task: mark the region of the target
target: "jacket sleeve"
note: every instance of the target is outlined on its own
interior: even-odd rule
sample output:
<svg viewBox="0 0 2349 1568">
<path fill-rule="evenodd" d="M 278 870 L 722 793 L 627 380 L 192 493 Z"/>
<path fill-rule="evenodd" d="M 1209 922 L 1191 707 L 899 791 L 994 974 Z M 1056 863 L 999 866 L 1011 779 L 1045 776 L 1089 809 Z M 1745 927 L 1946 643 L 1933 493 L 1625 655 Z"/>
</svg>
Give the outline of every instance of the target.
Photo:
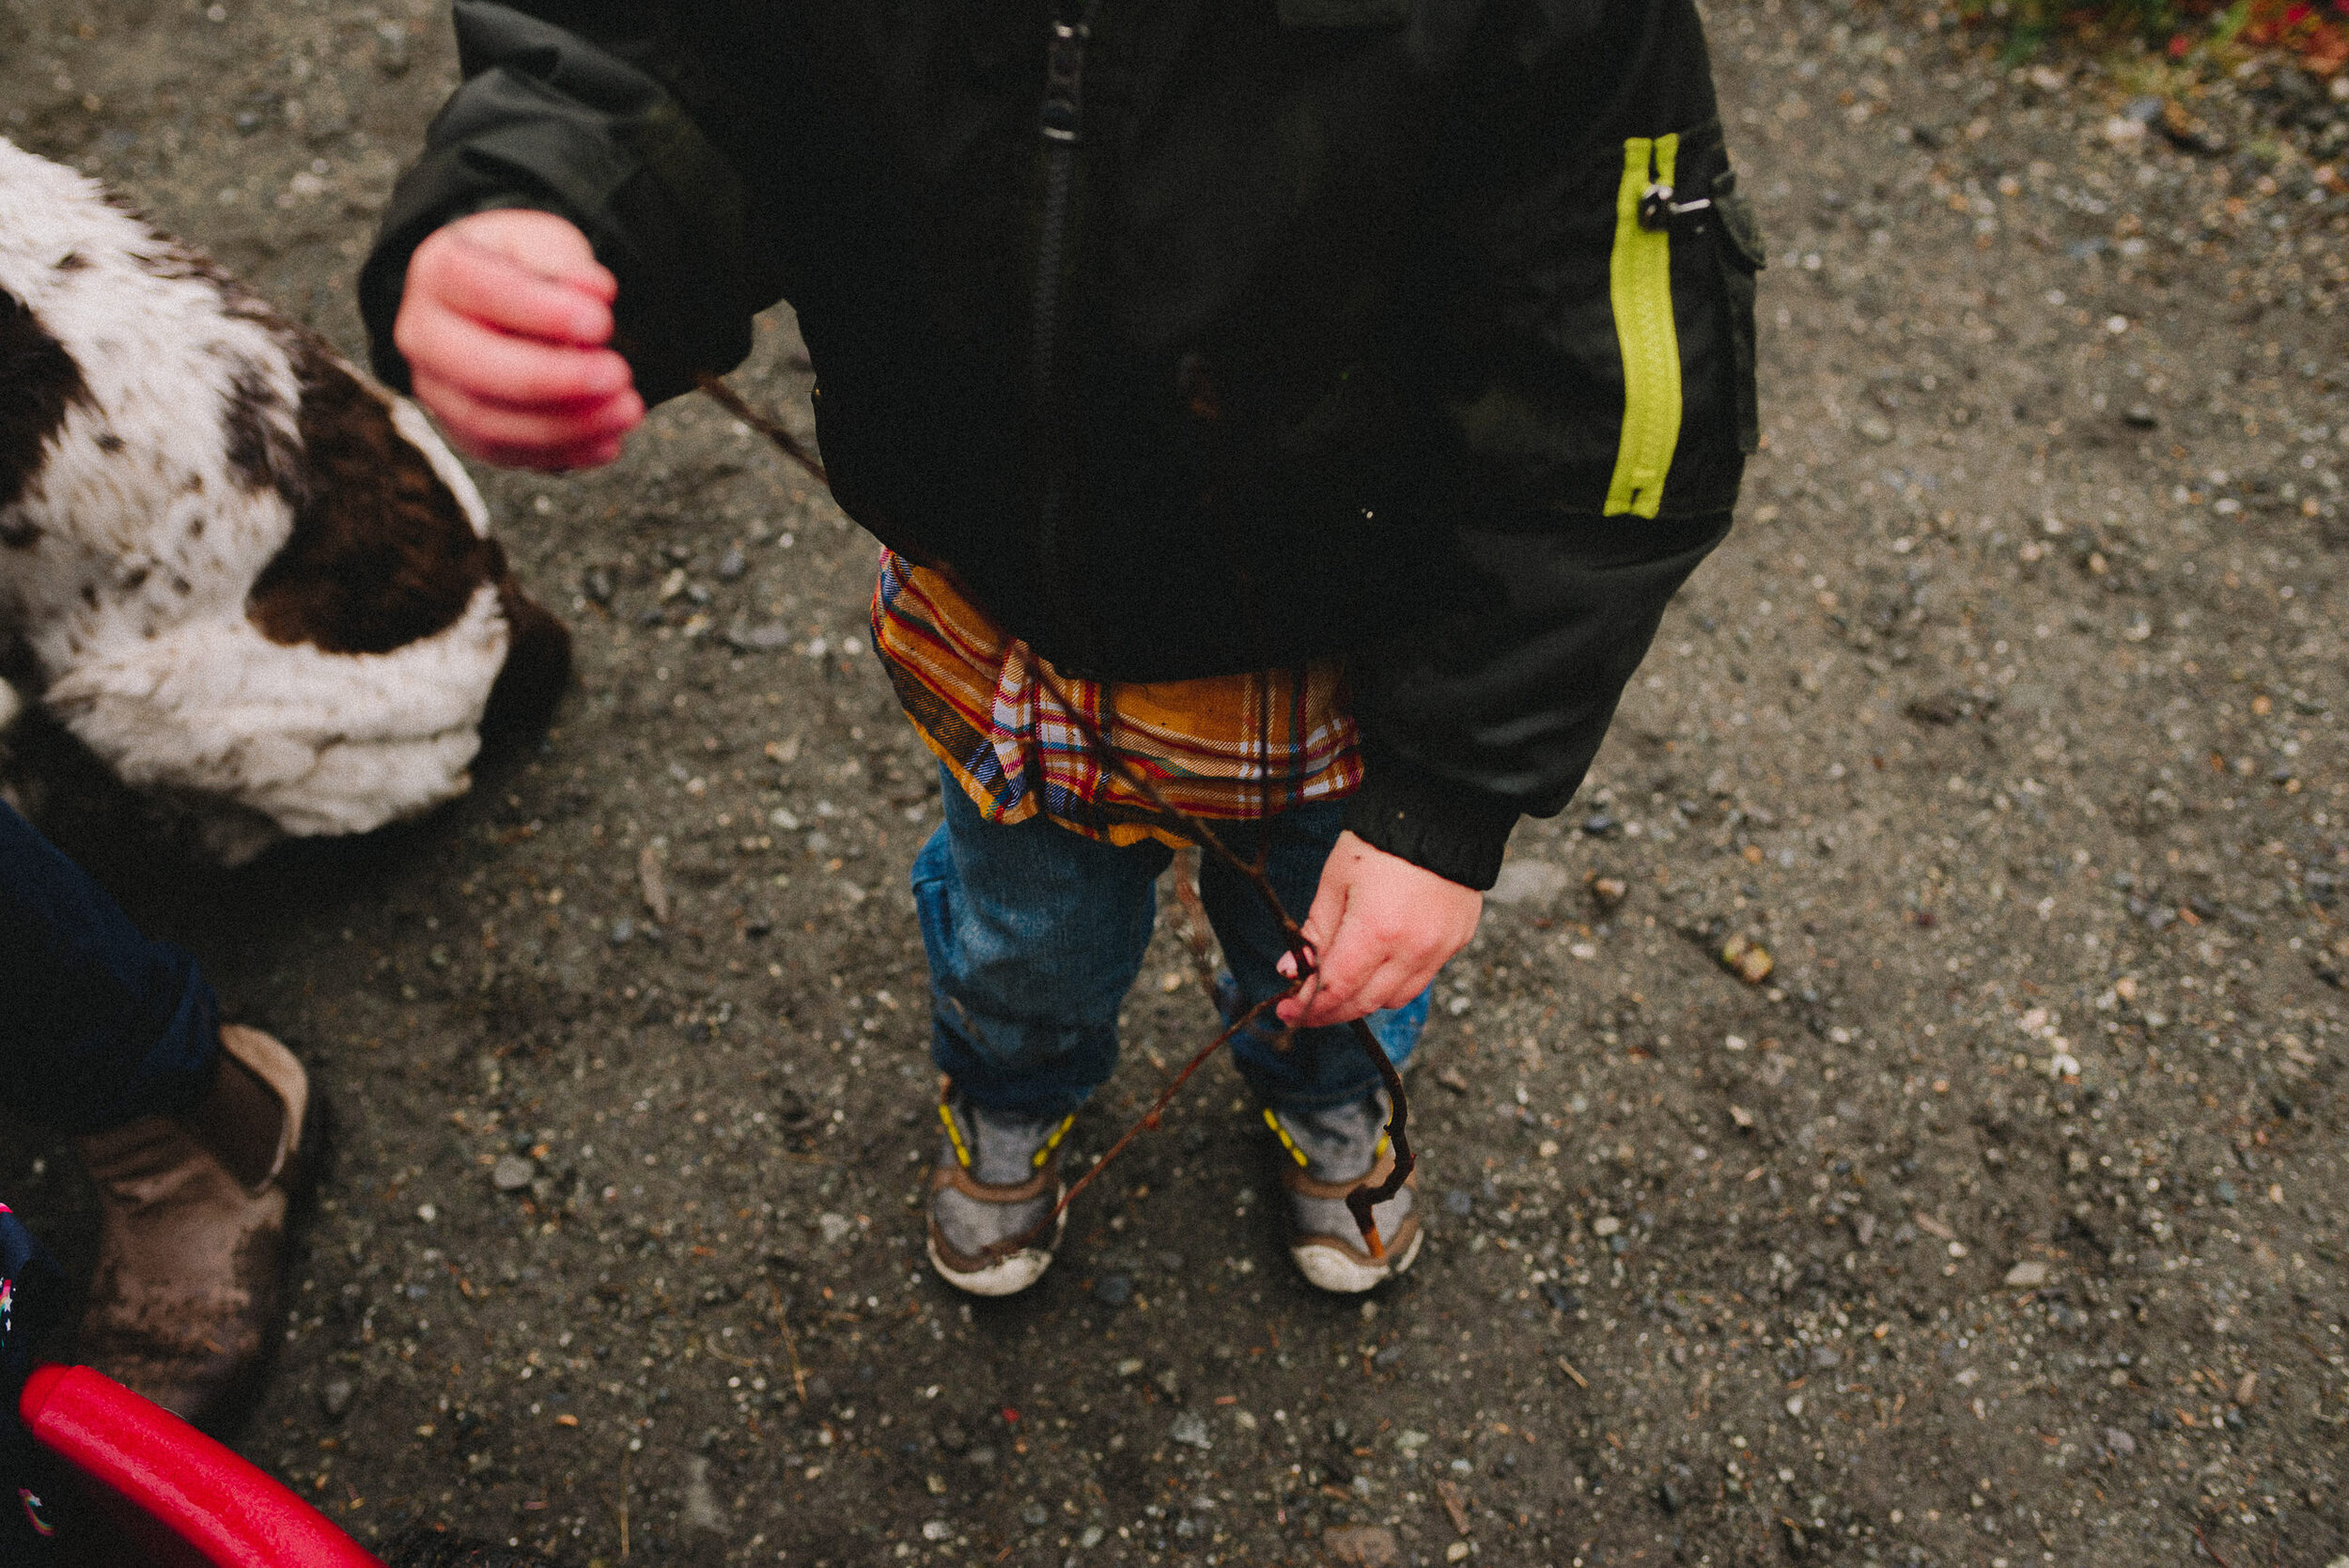
<svg viewBox="0 0 2349 1568">
<path fill-rule="evenodd" d="M 463 83 L 432 122 L 423 157 L 397 182 L 358 286 L 375 370 L 388 383 L 405 391 L 410 378 L 391 335 L 412 252 L 437 227 L 478 210 L 521 207 L 551 211 L 577 225 L 618 280 L 617 340 L 648 403 L 689 390 L 698 370 L 723 373 L 739 363 L 751 346 L 750 317 L 765 303 L 750 296 L 743 182 L 686 111 L 657 68 L 665 52 L 655 8 L 620 3 L 564 6 L 458 0 L 454 12 Z M 533 12 L 560 10 L 561 25 Z"/>
<path fill-rule="evenodd" d="M 1366 768 L 1362 786 L 1348 801 L 1346 825 L 1368 843 L 1471 888 L 1488 889 L 1496 879 L 1509 835 L 1520 815 L 1550 816 L 1565 807 L 1599 749 L 1624 688 L 1645 655 L 1670 598 L 1727 531 L 1730 514 L 1723 511 L 1684 519 L 1617 518 L 1518 533 L 1482 528 L 1464 531 L 1463 545 L 1485 564 L 1497 601 L 1430 619 L 1356 656 L 1349 668 Z"/>
<path fill-rule="evenodd" d="M 1602 8 L 1501 0 L 1492 12 L 1517 45 L 1485 49 L 1436 177 L 1402 340 L 1402 383 L 1420 389 L 1444 460 L 1418 505 L 1449 534 L 1475 590 L 1357 651 L 1350 667 L 1366 768 L 1346 825 L 1369 843 L 1475 889 L 1491 886 L 1517 817 L 1559 813 L 1579 786 L 1674 592 L 1727 532 L 1745 451 L 1752 450 L 1752 270 L 1760 261 L 1721 143 L 1702 30 L 1688 0 Z M 1628 511 L 1617 475 L 1631 450 L 1633 388 L 1618 333 L 1625 313 L 1675 343 L 1676 375 L 1663 382 L 1641 362 L 1643 410 L 1665 384 L 1677 434 L 1657 496 Z M 1667 136 L 1679 150 L 1680 198 L 1711 196 L 1696 222 L 1673 225 L 1666 262 L 1660 234 L 1627 235 L 1627 161 Z M 1642 286 L 1621 264 L 1626 243 L 1650 244 L 1658 262 Z M 1588 90 L 1595 57 L 1613 99 Z"/>
</svg>

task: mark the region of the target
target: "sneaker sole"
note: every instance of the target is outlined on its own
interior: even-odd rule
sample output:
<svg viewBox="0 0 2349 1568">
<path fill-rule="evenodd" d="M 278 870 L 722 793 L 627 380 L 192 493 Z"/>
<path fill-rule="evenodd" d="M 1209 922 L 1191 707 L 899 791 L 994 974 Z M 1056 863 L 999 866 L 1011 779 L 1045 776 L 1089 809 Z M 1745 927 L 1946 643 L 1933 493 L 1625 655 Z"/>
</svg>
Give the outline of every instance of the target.
<svg viewBox="0 0 2349 1568">
<path fill-rule="evenodd" d="M 1329 1293 L 1348 1295 L 1364 1293 L 1411 1267 L 1424 1239 L 1424 1230 L 1415 1230 L 1402 1255 L 1373 1263 L 1361 1260 L 1331 1245 L 1309 1242 L 1291 1247 L 1291 1258 L 1309 1282 Z"/>
<path fill-rule="evenodd" d="M 934 1234 L 925 1240 L 929 1261 L 941 1278 L 965 1293 L 987 1297 L 1001 1297 L 1017 1294 L 1032 1286 L 1049 1267 L 1066 1223 L 1066 1214 L 1063 1211 L 1055 1223 L 1051 1247 L 1029 1247 L 982 1269 L 965 1271 L 954 1267 L 941 1256 Z"/>
</svg>

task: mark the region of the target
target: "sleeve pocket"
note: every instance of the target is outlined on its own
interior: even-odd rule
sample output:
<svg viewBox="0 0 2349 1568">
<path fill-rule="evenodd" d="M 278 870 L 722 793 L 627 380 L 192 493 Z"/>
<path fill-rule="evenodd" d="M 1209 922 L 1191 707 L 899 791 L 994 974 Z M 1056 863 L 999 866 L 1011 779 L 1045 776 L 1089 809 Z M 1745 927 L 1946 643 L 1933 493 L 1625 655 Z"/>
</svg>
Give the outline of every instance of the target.
<svg viewBox="0 0 2349 1568">
<path fill-rule="evenodd" d="M 1714 179 L 1711 195 L 1718 220 L 1714 226 L 1721 266 L 1726 334 L 1731 349 L 1738 449 L 1749 456 L 1759 450 L 1756 303 L 1757 273 L 1766 266 L 1764 240 L 1750 202 L 1737 191 L 1735 171 L 1724 168 Z"/>
</svg>

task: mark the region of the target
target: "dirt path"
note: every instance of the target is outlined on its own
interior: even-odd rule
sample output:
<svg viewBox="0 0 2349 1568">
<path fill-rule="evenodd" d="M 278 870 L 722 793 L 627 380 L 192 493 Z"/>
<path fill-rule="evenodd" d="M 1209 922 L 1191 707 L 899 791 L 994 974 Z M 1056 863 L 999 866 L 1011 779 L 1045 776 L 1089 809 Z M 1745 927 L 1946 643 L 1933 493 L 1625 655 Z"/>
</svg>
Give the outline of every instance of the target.
<svg viewBox="0 0 2349 1568">
<path fill-rule="evenodd" d="M 861 640 L 871 544 L 714 408 L 677 405 L 607 474 L 488 485 L 525 573 L 579 630 L 583 680 L 546 742 L 439 818 L 363 848 L 285 855 L 237 879 L 155 874 L 37 734 L 66 837 L 212 965 L 233 1011 L 285 1030 L 339 1103 L 345 1133 L 273 1392 L 244 1447 L 367 1539 L 417 1517 L 548 1548 L 568 1562 L 1315 1562 L 1392 1540 L 1403 1562 L 2187 1562 L 2326 1564 L 2349 1548 L 2341 1468 L 2343 909 L 2344 309 L 2349 200 L 2278 147 L 2341 147 L 2349 105 L 2316 93 L 2284 139 L 2257 85 L 2148 131 L 2138 89 L 2067 64 L 2007 77 L 1935 19 L 1770 2 L 1714 13 L 1733 139 L 1771 240 L 1763 297 L 1766 430 L 1738 533 L 1676 605 L 1581 802 L 1525 830 L 1479 942 L 1447 977 L 1416 1084 L 1437 1232 L 1418 1270 L 1366 1307 L 1322 1299 L 1290 1276 L 1261 1147 L 1222 1067 L 1085 1203 L 1049 1281 L 1014 1303 L 972 1307 L 928 1278 L 915 1212 L 931 1139 L 923 972 L 904 873 L 936 815 L 933 776 Z M 348 345 L 350 275 L 390 180 L 449 78 L 444 25 L 422 8 L 0 0 L 0 131 L 100 174 Z M 1211 1016 L 1169 930 L 1131 1003 L 1129 1060 L 1081 1130 L 1097 1149 Z M 0 1144 L 0 1192 L 68 1239 L 88 1202 L 59 1148 L 16 1135 Z M 807 382 L 782 320 L 739 382 L 770 407 L 797 404 Z M 1717 959 L 1733 937 L 1760 944 L 1776 967 L 1749 986 Z"/>
</svg>

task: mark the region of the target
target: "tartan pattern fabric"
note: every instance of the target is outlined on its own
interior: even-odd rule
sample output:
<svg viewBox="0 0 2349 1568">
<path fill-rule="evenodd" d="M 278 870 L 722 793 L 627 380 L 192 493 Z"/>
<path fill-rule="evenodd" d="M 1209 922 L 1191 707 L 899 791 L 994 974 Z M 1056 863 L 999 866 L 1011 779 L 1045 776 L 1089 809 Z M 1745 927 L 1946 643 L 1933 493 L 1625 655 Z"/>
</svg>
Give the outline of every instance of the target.
<svg viewBox="0 0 2349 1568">
<path fill-rule="evenodd" d="M 1128 781 L 1102 763 L 1060 699 L 1075 706 L 1129 768 L 1145 776 L 1170 804 L 1200 819 L 1249 820 L 1303 803 L 1343 798 L 1359 786 L 1362 769 L 1340 659 L 1257 674 L 1158 683 L 1105 683 L 1067 676 L 1003 631 L 946 575 L 883 551 L 871 614 L 874 644 L 916 730 L 988 820 L 1014 825 L 1039 814 L 1069 830 L 1120 846 L 1153 838 L 1176 846 L 1186 842 Z"/>
</svg>

